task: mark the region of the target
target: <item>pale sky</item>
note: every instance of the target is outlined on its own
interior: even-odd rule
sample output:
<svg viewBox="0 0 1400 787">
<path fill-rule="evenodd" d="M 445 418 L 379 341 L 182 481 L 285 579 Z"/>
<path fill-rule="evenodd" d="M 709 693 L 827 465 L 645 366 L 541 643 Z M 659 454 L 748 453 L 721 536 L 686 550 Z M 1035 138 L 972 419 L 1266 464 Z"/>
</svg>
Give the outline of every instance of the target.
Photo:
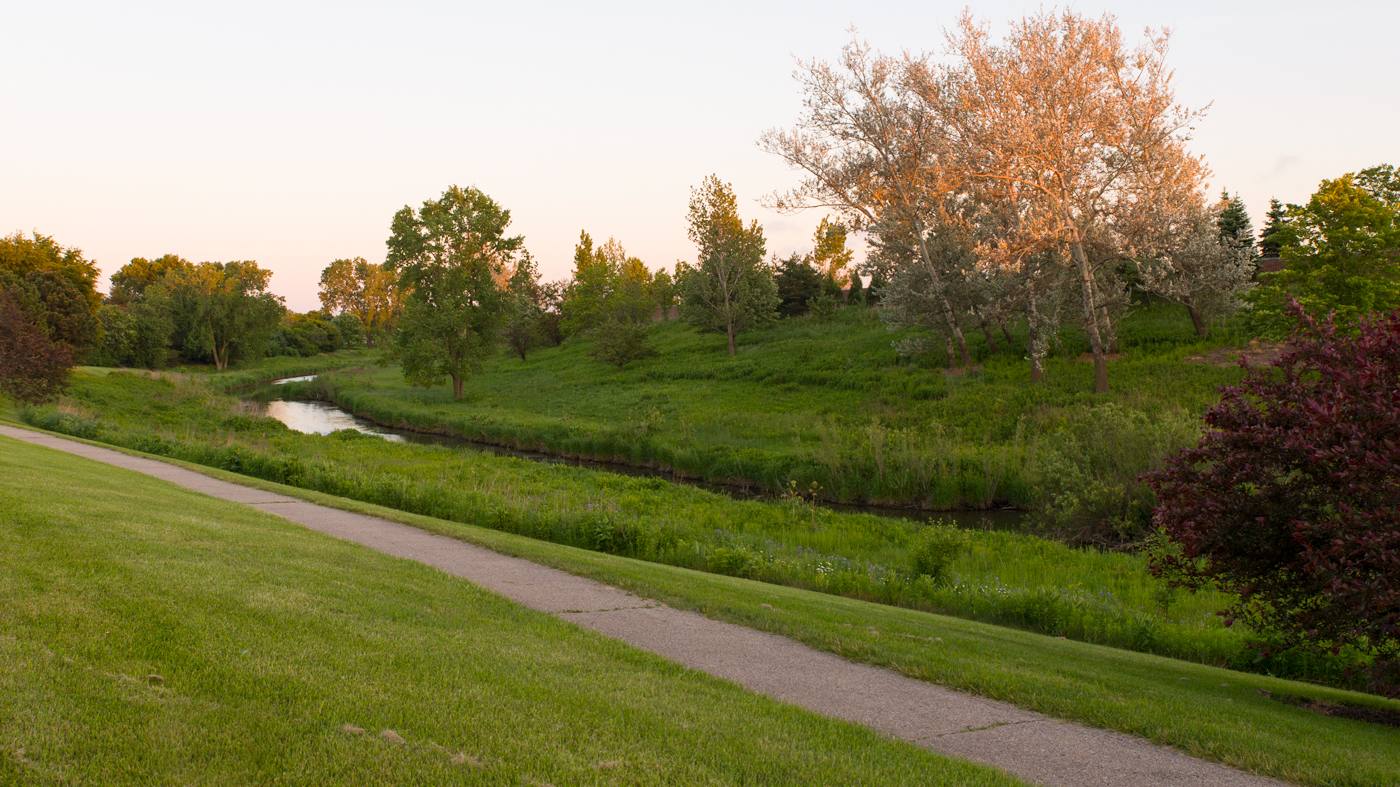
<svg viewBox="0 0 1400 787">
<path fill-rule="evenodd" d="M 548 280 L 566 277 L 580 229 L 601 242 L 611 236 L 654 269 L 695 257 L 684 223 L 689 191 L 711 172 L 734 184 L 743 216 L 764 224 L 770 253 L 807 251 L 820 214 L 777 215 L 758 206 L 760 196 L 795 185 L 799 176 L 755 144 L 764 129 L 792 126 L 801 108 L 793 58 L 835 60 L 852 26 L 879 51 L 938 50 L 964 2 L 705 2 L 675 9 L 660 3 L 291 3 L 97 3 L 4 1 L 0 6 L 0 85 L 7 109 L 0 124 L 0 233 L 40 231 L 96 260 L 105 277 L 134 257 L 175 253 L 193 261 L 252 259 L 275 272 L 271 287 L 299 312 L 317 307 L 318 273 L 335 258 L 359 256 L 382 262 L 392 214 L 406 204 L 416 207 L 454 184 L 475 185 L 505 206 Z M 1400 165 L 1400 99 L 1393 44 L 1400 2 L 1246 2 L 1181 0 L 1173 3 L 1075 3 L 1080 14 L 1113 13 L 1133 45 L 1146 25 L 1171 27 L 1177 99 L 1191 108 L 1214 103 L 1190 145 L 1213 169 L 1212 193 L 1225 186 L 1243 197 L 1258 228 L 1271 198 L 1303 203 L 1322 179 L 1384 162 Z M 1037 3 L 974 3 L 976 15 L 999 23 L 1037 9 Z"/>
</svg>

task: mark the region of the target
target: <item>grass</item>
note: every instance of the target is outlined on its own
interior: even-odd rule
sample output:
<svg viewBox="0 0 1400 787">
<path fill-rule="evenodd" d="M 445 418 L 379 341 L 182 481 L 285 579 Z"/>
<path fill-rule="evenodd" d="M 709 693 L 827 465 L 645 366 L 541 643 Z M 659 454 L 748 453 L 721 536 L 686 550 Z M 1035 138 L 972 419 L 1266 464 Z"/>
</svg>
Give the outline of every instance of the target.
<svg viewBox="0 0 1400 787">
<path fill-rule="evenodd" d="M 1215 592 L 1171 593 L 1146 572 L 1146 556 L 1075 548 L 1033 536 L 999 532 L 972 532 L 970 547 L 953 561 L 943 583 L 913 572 L 911 545 L 922 526 L 908 521 L 826 510 L 796 499 L 783 502 L 740 500 L 654 478 L 638 478 L 433 446 L 390 443 L 351 431 L 320 436 L 297 434 L 198 380 L 112 374 L 77 377 L 68 397 L 56 406 L 26 410 L 23 420 L 43 428 L 411 512 L 605 552 L 914 609 L 946 613 L 1099 644 L 1346 686 L 1351 655 L 1313 659 L 1283 652 L 1262 662 L 1248 646 L 1252 635 L 1241 627 L 1227 628 L 1216 614 L 1229 600 Z"/>
<path fill-rule="evenodd" d="M 1045 713 L 1135 735 L 1252 772 L 1307 785 L 1400 785 L 1400 738 L 1392 729 L 1317 714 L 1264 697 L 1260 691 L 1395 709 L 1400 703 L 1365 695 L 1049 637 L 964 620 L 614 556 L 539 541 L 481 527 L 422 516 L 214 470 L 197 468 L 211 475 L 335 507 L 380 516 L 613 584 L 680 608 L 797 639 L 813 647 Z"/>
<path fill-rule="evenodd" d="M 1021 346 L 992 354 L 982 336 L 969 337 L 980 368 L 966 376 L 945 376 L 939 358 L 900 358 L 890 346 L 892 337 L 872 309 L 847 308 L 830 324 L 801 316 L 743 336 L 737 357 L 727 357 L 722 336 L 700 334 L 679 323 L 664 323 L 651 332 L 660 356 L 618 371 L 589 357 L 583 340 L 533 352 L 525 363 L 503 352 L 467 383 L 465 401 L 452 401 L 449 388 L 415 389 L 405 385 L 395 367 L 333 378 L 303 389 L 378 421 L 452 433 L 521 448 L 673 469 L 683 475 L 749 484 L 775 492 L 792 484 L 818 487 L 823 498 L 947 509 L 1039 504 L 1045 496 L 1035 488 L 1035 465 L 1045 453 L 1046 438 L 1107 403 L 1141 414 L 1150 422 L 1193 422 L 1217 397 L 1216 388 L 1239 379 L 1239 370 L 1182 363 L 1182 358 L 1239 340 L 1225 325 L 1209 341 L 1196 338 L 1183 309 L 1159 303 L 1145 305 L 1122 322 L 1122 354 L 1111 366 L 1112 394 L 1094 396 L 1091 365 L 1077 359 L 1088 348 L 1081 336 L 1066 332 L 1060 351 L 1048 361 L 1047 383 L 1032 386 Z M 1138 460 L 1151 465 L 1179 446 L 1173 442 Z M 1175 443 L 1195 441 L 1193 425 Z"/>
<path fill-rule="evenodd" d="M 0 592 L 6 601 L 0 632 L 0 781 L 9 784 L 552 784 L 1020 784 L 993 769 L 939 757 L 861 728 L 778 703 L 523 608 L 438 571 L 306 531 L 272 515 L 199 495 L 138 474 L 0 437 Z M 393 729 L 402 743 L 379 735 Z"/>
</svg>

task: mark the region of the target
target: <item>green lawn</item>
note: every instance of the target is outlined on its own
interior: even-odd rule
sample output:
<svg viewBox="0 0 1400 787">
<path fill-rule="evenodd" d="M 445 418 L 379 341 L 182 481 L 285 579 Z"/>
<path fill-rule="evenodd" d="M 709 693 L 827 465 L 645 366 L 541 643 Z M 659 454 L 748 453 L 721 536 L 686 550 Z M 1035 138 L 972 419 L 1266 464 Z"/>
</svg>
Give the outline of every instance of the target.
<svg viewBox="0 0 1400 787">
<path fill-rule="evenodd" d="M 871 784 L 1011 785 L 1020 783 L 984 767 L 947 760 L 858 727 L 779 704 L 526 609 L 429 568 L 325 537 L 249 508 L 201 496 L 140 475 L 0 437 L 0 736 L 0 782 L 7 784 L 552 784 Z"/>
<path fill-rule="evenodd" d="M 1371 696 L 1021 632 L 1000 627 L 735 578 L 687 570 L 557 545 L 470 525 L 444 521 L 198 467 L 211 475 L 346 509 L 374 514 L 604 581 L 681 608 L 697 610 L 716 618 L 787 636 L 858 661 L 889 667 L 905 674 L 1087 724 L 1122 731 L 1253 772 L 1308 785 L 1400 785 L 1400 736 L 1391 728 L 1319 715 L 1263 696 L 1260 691 L 1396 709 L 1400 704 Z"/>
<path fill-rule="evenodd" d="M 326 437 L 295 433 L 196 380 L 80 372 L 62 403 L 25 412 L 25 421 L 41 427 L 407 511 L 647 560 L 1016 626 L 1045 633 L 1203 662 L 1338 682 L 1348 661 L 1280 657 L 1256 665 L 1242 627 L 1227 629 L 1215 613 L 1229 602 L 1217 592 L 1171 593 L 1147 573 L 1145 555 L 1075 548 L 1029 535 L 975 531 L 970 548 L 952 563 L 946 582 L 939 585 L 913 575 L 910 548 L 920 524 L 859 513 L 835 512 L 801 503 L 742 500 L 653 478 L 637 478 L 441 447 L 390 443 L 349 431 Z"/>
</svg>

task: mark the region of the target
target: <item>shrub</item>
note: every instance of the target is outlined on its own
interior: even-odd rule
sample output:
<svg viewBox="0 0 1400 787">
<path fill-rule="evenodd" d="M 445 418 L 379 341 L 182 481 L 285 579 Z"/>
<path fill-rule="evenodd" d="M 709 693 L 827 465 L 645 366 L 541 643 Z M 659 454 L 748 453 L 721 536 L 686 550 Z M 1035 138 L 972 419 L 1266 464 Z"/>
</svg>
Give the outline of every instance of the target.
<svg viewBox="0 0 1400 787">
<path fill-rule="evenodd" d="M 1374 688 L 1400 695 L 1394 661 L 1400 650 L 1400 460 L 1400 313 L 1361 321 L 1353 337 L 1340 333 L 1330 318 L 1319 324 L 1295 302 L 1292 308 L 1298 324 L 1287 352 L 1269 369 L 1254 369 L 1241 384 L 1223 389 L 1221 402 L 1205 416 L 1209 430 L 1197 447 L 1184 451 L 1146 479 L 1160 500 L 1154 521 L 1181 549 L 1159 555 L 1152 568 L 1175 584 L 1193 587 L 1212 584 L 1239 596 L 1229 613 L 1255 627 L 1279 633 L 1282 644 L 1336 650 L 1351 644 L 1371 652 Z"/>
<path fill-rule="evenodd" d="M 954 561 L 964 553 L 972 542 L 968 533 L 953 526 L 941 522 L 927 525 L 918 533 L 910 550 L 911 574 L 916 577 L 928 576 L 936 586 L 945 583 L 947 571 Z"/>
<path fill-rule="evenodd" d="M 68 371 L 73 362 L 72 352 L 66 344 L 50 340 L 44 329 L 31 321 L 21 308 L 18 299 L 8 290 L 0 292 L 0 391 L 24 402 L 44 402 L 57 396 L 65 387 Z"/>
</svg>

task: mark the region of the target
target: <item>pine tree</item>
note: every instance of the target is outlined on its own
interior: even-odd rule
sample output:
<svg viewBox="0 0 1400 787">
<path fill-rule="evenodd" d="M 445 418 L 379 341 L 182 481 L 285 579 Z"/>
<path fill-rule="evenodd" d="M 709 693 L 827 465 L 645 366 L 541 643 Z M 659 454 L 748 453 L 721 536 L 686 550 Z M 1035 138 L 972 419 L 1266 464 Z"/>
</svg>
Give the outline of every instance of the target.
<svg viewBox="0 0 1400 787">
<path fill-rule="evenodd" d="M 1288 222 L 1287 209 L 1278 199 L 1271 199 L 1270 208 L 1266 216 L 1266 223 L 1259 235 L 1259 247 L 1261 255 L 1266 258 L 1276 258 L 1280 256 L 1282 244 L 1278 235 Z"/>
<path fill-rule="evenodd" d="M 1221 198 L 1222 207 L 1216 224 L 1222 239 L 1239 243 L 1241 247 L 1247 250 L 1251 259 L 1255 254 L 1255 238 L 1252 224 L 1244 204 L 1238 194 L 1231 198 L 1227 191 L 1222 191 Z"/>
</svg>

